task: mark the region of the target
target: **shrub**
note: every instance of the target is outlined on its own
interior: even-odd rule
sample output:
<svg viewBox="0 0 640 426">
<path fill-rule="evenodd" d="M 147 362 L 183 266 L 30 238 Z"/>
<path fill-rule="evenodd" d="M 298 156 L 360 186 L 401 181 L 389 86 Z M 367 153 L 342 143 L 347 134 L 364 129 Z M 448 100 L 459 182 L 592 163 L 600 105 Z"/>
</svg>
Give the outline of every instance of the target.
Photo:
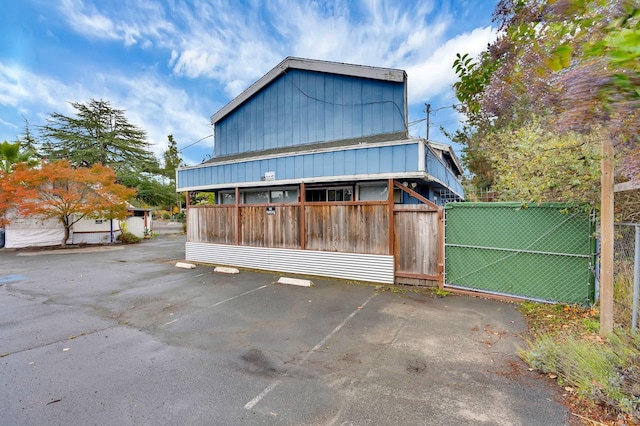
<svg viewBox="0 0 640 426">
<path fill-rule="evenodd" d="M 559 384 L 573 389 L 578 397 L 590 401 L 595 404 L 607 406 L 612 410 L 636 421 L 640 420 L 640 336 L 636 333 L 619 330 L 606 341 L 582 338 L 572 334 L 544 334 L 537 337 L 534 341 L 529 343 L 529 348 L 520 352 L 521 357 L 533 368 L 544 373 L 551 373 L 557 375 Z"/>
<path fill-rule="evenodd" d="M 137 243 L 141 241 L 141 238 L 129 232 L 125 231 L 118 235 L 118 240 L 122 242 L 124 244 L 132 244 Z"/>
</svg>

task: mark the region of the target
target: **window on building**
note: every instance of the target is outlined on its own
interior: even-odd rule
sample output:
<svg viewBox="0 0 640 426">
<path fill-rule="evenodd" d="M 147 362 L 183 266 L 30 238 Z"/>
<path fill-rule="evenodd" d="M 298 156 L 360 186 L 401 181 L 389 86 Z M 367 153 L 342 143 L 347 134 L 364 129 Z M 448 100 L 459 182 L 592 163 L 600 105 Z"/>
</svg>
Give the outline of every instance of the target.
<svg viewBox="0 0 640 426">
<path fill-rule="evenodd" d="M 358 200 L 367 201 L 382 201 L 388 199 L 388 188 L 387 184 L 378 184 L 374 185 L 368 184 L 363 185 L 358 185 Z M 394 189 L 394 203 L 401 203 L 402 197 L 401 191 L 398 189 Z"/>
<path fill-rule="evenodd" d="M 328 201 L 352 201 L 353 197 L 353 192 L 351 188 L 341 188 L 337 189 L 327 189 L 327 197 Z"/>
<path fill-rule="evenodd" d="M 245 204 L 294 203 L 298 201 L 298 188 L 284 188 L 277 190 L 242 190 L 240 194 L 240 203 Z M 219 191 L 218 198 L 220 204 L 235 204 L 235 191 Z"/>
<path fill-rule="evenodd" d="M 235 204 L 236 200 L 235 199 L 235 191 L 233 192 L 220 192 L 219 195 L 220 204 Z"/>
<path fill-rule="evenodd" d="M 306 190 L 306 195 L 305 200 L 308 202 L 323 202 L 327 201 L 331 202 L 340 201 L 353 201 L 353 189 L 350 187 L 335 187 L 333 188 L 315 188 Z"/>
<path fill-rule="evenodd" d="M 327 198 L 326 189 L 308 189 L 307 188 L 306 193 L 305 201 L 310 202 L 322 202 L 327 201 Z"/>
<path fill-rule="evenodd" d="M 270 203 L 294 203 L 298 201 L 298 189 L 285 189 L 283 190 L 278 190 L 270 191 Z"/>
<path fill-rule="evenodd" d="M 367 201 L 376 200 L 384 200 L 388 199 L 388 189 L 387 185 L 381 185 L 379 186 L 359 186 L 359 200 Z"/>
<path fill-rule="evenodd" d="M 245 204 L 265 204 L 269 203 L 269 191 L 244 191 L 242 194 L 242 198 Z"/>
</svg>

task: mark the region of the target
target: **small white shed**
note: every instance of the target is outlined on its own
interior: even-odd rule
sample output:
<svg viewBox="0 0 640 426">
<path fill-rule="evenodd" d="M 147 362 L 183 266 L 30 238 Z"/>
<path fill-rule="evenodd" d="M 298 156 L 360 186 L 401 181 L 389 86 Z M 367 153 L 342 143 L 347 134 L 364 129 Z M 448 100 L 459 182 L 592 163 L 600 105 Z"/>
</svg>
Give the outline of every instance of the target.
<svg viewBox="0 0 640 426">
<path fill-rule="evenodd" d="M 128 206 L 129 215 L 124 221 L 105 219 L 81 219 L 72 226 L 67 244 L 106 244 L 115 242 L 122 231 L 123 223 L 127 231 L 141 238 L 152 235 L 152 209 L 139 208 Z M 64 228 L 57 220 L 49 219 L 11 217 L 9 224 L 5 226 L 5 248 L 42 247 L 59 245 L 64 236 Z"/>
</svg>

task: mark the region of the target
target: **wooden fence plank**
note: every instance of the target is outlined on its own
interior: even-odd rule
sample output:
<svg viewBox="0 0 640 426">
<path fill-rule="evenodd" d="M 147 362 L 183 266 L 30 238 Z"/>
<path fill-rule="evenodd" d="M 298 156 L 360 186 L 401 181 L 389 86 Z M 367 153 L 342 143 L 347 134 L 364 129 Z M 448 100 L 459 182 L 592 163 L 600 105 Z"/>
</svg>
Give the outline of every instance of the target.
<svg viewBox="0 0 640 426">
<path fill-rule="evenodd" d="M 398 276 L 415 277 L 422 276 L 435 278 L 438 274 L 439 253 L 441 249 L 438 245 L 439 241 L 439 231 L 438 212 L 431 210 L 428 205 L 421 208 L 401 209 L 394 211 L 396 272 Z"/>
<path fill-rule="evenodd" d="M 279 206 L 257 206 L 243 205 L 241 208 L 241 218 L 240 222 L 241 232 L 241 245 L 261 247 L 288 248 L 300 248 L 300 236 L 298 223 L 299 219 L 299 208 L 297 205 Z M 271 210 L 267 214 L 267 208 Z"/>
<path fill-rule="evenodd" d="M 195 242 L 295 249 L 300 249 L 304 243 L 304 249 L 338 252 L 386 255 L 393 247 L 397 274 L 407 278 L 425 280 L 432 279 L 442 272 L 437 268 L 442 261 L 441 233 L 438 212 L 428 205 L 391 205 L 387 203 L 374 202 L 369 204 L 313 203 L 298 203 L 271 205 L 256 205 L 238 204 L 194 207 L 187 210 L 188 229 L 187 241 Z"/>
<path fill-rule="evenodd" d="M 307 249 L 356 253 L 381 254 L 388 254 L 389 222 L 388 208 L 385 204 L 363 205 L 316 205 L 306 204 L 306 218 L 307 230 L 305 238 Z"/>
</svg>

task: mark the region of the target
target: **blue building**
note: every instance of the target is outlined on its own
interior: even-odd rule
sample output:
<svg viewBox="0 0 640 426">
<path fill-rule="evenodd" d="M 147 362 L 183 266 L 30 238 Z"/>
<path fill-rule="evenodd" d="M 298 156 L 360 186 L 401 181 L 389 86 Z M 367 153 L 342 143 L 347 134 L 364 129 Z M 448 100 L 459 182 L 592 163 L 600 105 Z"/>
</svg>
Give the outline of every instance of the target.
<svg viewBox="0 0 640 426">
<path fill-rule="evenodd" d="M 309 209 L 315 206 L 341 207 L 390 204 L 429 204 L 432 211 L 445 200 L 462 199 L 463 191 L 460 181 L 462 170 L 454 153 L 449 146 L 411 137 L 408 132 L 407 75 L 403 70 L 373 67 L 288 57 L 211 117 L 215 133 L 214 158 L 200 165 L 180 169 L 177 173 L 177 189 L 183 192 L 214 192 L 217 206 L 236 206 L 235 219 L 230 210 L 212 209 L 218 213 L 192 213 L 187 220 L 188 231 L 187 252 L 190 259 L 266 269 L 285 270 L 254 263 L 238 264 L 237 259 L 242 253 L 256 255 L 247 247 L 366 254 L 393 256 L 390 240 L 394 231 L 378 234 L 367 249 L 352 248 L 348 241 L 335 245 L 319 244 L 313 249 L 308 245 L 314 237 L 322 239 L 318 232 L 311 229 Z M 245 223 L 241 209 L 252 206 L 261 208 L 265 215 L 275 216 L 288 207 L 295 207 L 296 226 L 295 231 L 275 230 L 281 237 L 258 237 L 266 228 L 263 218 L 256 217 L 257 223 Z M 386 227 L 393 225 L 393 205 L 390 213 L 386 213 Z M 204 252 L 224 252 L 236 250 L 231 258 Z M 366 276 L 359 279 L 376 281 L 375 276 Z M 240 252 L 228 245 L 246 247 Z M 197 247 L 191 243 L 215 245 Z M 247 240 L 247 231 L 254 236 Z M 314 274 L 336 276 L 322 272 Z"/>
</svg>

